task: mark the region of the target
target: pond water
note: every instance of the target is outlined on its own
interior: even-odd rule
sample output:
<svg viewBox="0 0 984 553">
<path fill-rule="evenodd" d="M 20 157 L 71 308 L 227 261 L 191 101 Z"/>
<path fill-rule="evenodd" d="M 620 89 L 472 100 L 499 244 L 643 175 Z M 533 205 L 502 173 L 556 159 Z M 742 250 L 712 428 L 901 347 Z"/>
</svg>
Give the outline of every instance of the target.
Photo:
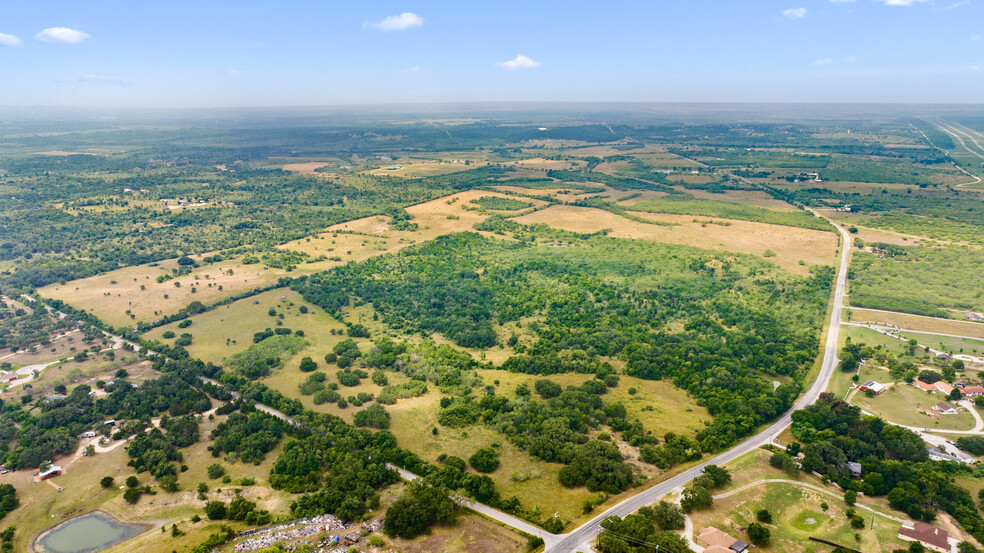
<svg viewBox="0 0 984 553">
<path fill-rule="evenodd" d="M 66 521 L 54 527 L 41 536 L 36 543 L 36 548 L 39 552 L 50 553 L 96 553 L 136 536 L 145 530 L 145 526 L 122 523 L 104 512 L 94 512 Z"/>
</svg>

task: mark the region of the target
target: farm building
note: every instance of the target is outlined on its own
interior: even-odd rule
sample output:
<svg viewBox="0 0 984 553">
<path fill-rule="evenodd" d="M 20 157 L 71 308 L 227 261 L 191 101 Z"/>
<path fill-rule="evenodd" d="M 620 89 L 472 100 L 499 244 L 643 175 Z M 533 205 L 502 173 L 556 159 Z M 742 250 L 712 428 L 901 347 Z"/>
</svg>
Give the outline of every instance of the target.
<svg viewBox="0 0 984 553">
<path fill-rule="evenodd" d="M 42 472 L 40 469 L 35 469 L 35 480 L 39 481 L 54 477 L 60 475 L 62 472 L 62 467 L 55 465 Z"/>
<path fill-rule="evenodd" d="M 932 407 L 933 410 L 938 412 L 943 415 L 948 415 L 957 414 L 957 410 L 952 406 L 944 402 L 940 402 Z"/>
<path fill-rule="evenodd" d="M 866 392 L 871 391 L 874 395 L 878 395 L 886 389 L 886 386 L 876 382 L 869 380 L 860 386 L 860 392 Z"/>
<path fill-rule="evenodd" d="M 910 526 L 902 525 L 899 530 L 898 538 L 907 541 L 917 541 L 932 549 L 942 552 L 950 552 L 950 546 L 947 531 L 925 523 L 917 522 Z"/>
<path fill-rule="evenodd" d="M 936 391 L 936 387 L 934 385 L 923 382 L 919 379 L 915 379 L 912 384 L 912 385 L 917 387 L 929 393 L 932 393 Z"/>
<path fill-rule="evenodd" d="M 953 386 L 945 382 L 939 381 L 934 384 L 935 388 L 944 394 L 949 395 L 954 390 Z"/>
<path fill-rule="evenodd" d="M 984 387 L 980 386 L 966 386 L 961 390 L 963 396 L 968 397 L 974 397 L 984 395 Z"/>
</svg>

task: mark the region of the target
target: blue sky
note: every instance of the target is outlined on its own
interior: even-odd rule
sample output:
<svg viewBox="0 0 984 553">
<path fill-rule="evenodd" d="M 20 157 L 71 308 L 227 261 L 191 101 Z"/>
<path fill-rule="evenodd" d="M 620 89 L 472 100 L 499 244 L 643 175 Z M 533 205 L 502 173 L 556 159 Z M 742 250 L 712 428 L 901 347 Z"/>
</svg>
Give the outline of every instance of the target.
<svg viewBox="0 0 984 553">
<path fill-rule="evenodd" d="M 0 105 L 168 107 L 221 107 L 489 101 L 603 101 L 984 103 L 984 0 L 767 0 L 509 1 L 282 1 L 0 0 Z"/>
</svg>

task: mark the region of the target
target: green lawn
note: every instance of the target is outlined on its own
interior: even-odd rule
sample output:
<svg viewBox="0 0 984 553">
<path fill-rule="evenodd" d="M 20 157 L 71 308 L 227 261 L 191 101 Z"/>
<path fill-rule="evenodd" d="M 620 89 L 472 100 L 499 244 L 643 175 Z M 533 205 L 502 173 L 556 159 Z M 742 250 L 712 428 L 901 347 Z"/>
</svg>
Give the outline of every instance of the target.
<svg viewBox="0 0 984 553">
<path fill-rule="evenodd" d="M 898 383 L 878 396 L 871 398 L 857 392 L 852 399 L 853 404 L 890 422 L 902 425 L 922 428 L 958 430 L 971 430 L 974 426 L 974 418 L 962 408 L 958 415 L 927 415 L 933 405 L 946 400 L 942 393 L 928 393 L 904 383 Z"/>
<path fill-rule="evenodd" d="M 772 533 L 771 545 L 755 548 L 760 551 L 789 553 L 808 552 L 827 553 L 831 547 L 808 541 L 810 537 L 821 538 L 869 553 L 887 552 L 904 545 L 897 537 L 899 523 L 875 514 L 872 528 L 872 512 L 858 509 L 865 520 L 866 529 L 854 530 L 845 515 L 846 505 L 834 495 L 823 494 L 814 490 L 787 483 L 770 483 L 753 487 L 726 498 L 716 499 L 712 510 L 693 512 L 695 533 L 707 526 L 713 526 L 723 530 L 735 538 L 747 540 L 747 534 L 741 529 L 756 521 L 755 513 L 762 508 L 768 509 L 773 517 L 773 523 L 766 525 Z M 825 511 L 820 505 L 825 500 L 829 506 Z M 860 534 L 860 543 L 855 538 L 855 532 Z"/>
<path fill-rule="evenodd" d="M 907 339 L 916 339 L 919 343 L 930 347 L 936 349 L 957 353 L 964 353 L 970 355 L 980 355 L 984 354 L 984 340 L 969 338 L 960 338 L 906 331 L 903 331 L 898 334 Z"/>
</svg>

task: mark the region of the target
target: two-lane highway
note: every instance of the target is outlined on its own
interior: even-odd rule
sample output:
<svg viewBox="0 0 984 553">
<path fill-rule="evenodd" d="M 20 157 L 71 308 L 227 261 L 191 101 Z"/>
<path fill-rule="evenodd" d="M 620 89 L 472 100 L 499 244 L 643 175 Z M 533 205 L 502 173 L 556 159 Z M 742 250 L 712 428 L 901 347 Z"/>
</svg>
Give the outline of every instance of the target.
<svg viewBox="0 0 984 553">
<path fill-rule="evenodd" d="M 549 553 L 591 552 L 590 543 L 602 530 L 600 524 L 606 518 L 613 515 L 624 517 L 644 506 L 652 504 L 671 491 L 686 484 L 699 475 L 708 464 L 722 465 L 770 441 L 790 424 L 792 412 L 804 408 L 813 403 L 826 388 L 829 380 L 839 361 L 837 355 L 839 333 L 851 243 L 851 236 L 839 225 L 835 225 L 842 236 L 841 256 L 837 274 L 829 325 L 820 372 L 810 387 L 781 418 L 754 436 L 697 466 L 628 498 L 595 517 L 585 524 L 569 533 L 561 535 L 559 540 L 545 549 Z M 811 210 L 818 218 L 823 216 Z"/>
</svg>

